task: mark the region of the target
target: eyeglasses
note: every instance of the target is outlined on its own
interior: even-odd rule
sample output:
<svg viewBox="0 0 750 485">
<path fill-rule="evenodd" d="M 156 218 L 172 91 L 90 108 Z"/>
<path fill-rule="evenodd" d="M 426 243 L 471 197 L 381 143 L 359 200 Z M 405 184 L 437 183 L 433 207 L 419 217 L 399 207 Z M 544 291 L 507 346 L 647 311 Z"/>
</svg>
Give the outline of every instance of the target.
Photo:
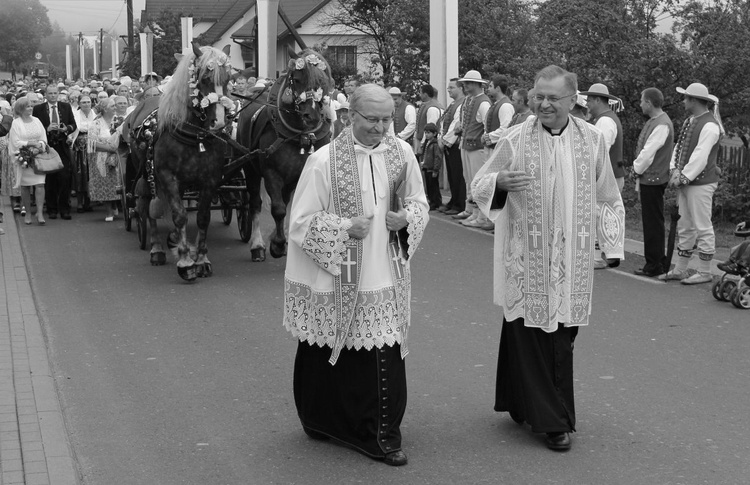
<svg viewBox="0 0 750 485">
<path fill-rule="evenodd" d="M 351 109 L 361 117 L 367 122 L 372 125 L 375 125 L 381 122 L 385 125 L 389 125 L 393 120 L 393 115 L 385 118 L 377 118 L 365 116 L 357 110 Z"/>
<path fill-rule="evenodd" d="M 561 97 L 556 96 L 535 94 L 533 97 L 534 100 L 539 103 L 544 103 L 545 99 L 551 104 L 555 104 L 565 99 L 576 95 L 576 93 L 572 93 L 574 94 L 565 95 Z"/>
</svg>

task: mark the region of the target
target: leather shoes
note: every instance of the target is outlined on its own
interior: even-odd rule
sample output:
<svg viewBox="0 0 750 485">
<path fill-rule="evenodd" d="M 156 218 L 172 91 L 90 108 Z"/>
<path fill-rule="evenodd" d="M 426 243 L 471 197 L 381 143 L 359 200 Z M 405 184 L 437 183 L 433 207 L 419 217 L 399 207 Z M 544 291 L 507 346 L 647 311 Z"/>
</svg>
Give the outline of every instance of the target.
<svg viewBox="0 0 750 485">
<path fill-rule="evenodd" d="M 660 275 L 663 274 L 663 271 L 655 270 L 647 270 L 644 268 L 640 268 L 642 269 L 638 269 L 634 270 L 634 274 L 640 276 L 651 277 L 655 277 Z"/>
<path fill-rule="evenodd" d="M 71 220 L 72 218 L 70 214 L 61 214 L 60 217 L 61 219 L 66 220 Z"/>
<path fill-rule="evenodd" d="M 571 440 L 568 432 L 563 432 L 561 433 L 547 433 L 546 438 L 546 444 L 549 449 L 556 451 L 568 451 L 571 447 Z"/>
<path fill-rule="evenodd" d="M 59 216 L 55 213 L 49 213 L 48 216 L 48 218 L 53 219 L 57 219 L 58 217 Z"/>
<path fill-rule="evenodd" d="M 460 213 L 460 211 L 454 209 L 450 209 L 446 211 L 443 214 L 451 216 L 456 215 Z"/>
<path fill-rule="evenodd" d="M 384 459 L 384 463 L 391 466 L 402 466 L 408 464 L 408 459 L 405 453 L 401 450 L 392 452 L 386 454 Z"/>
</svg>

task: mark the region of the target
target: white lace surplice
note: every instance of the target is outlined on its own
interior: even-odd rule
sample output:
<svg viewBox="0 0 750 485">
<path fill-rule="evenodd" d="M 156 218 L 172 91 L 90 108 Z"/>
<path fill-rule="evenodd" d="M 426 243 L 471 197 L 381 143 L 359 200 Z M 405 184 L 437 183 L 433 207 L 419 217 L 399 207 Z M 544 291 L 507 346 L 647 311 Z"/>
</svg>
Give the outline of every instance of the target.
<svg viewBox="0 0 750 485">
<path fill-rule="evenodd" d="M 624 208 L 601 132 L 584 121 L 571 117 L 568 125 L 560 136 L 553 136 L 544 129 L 534 116 L 524 123 L 511 128 L 499 142 L 494 152 L 472 182 L 472 195 L 482 211 L 496 223 L 494 255 L 494 273 L 495 303 L 502 306 L 507 320 L 524 318 L 524 325 L 554 332 L 562 322 L 566 326 L 587 325 L 590 312 L 593 276 L 594 236 L 598 235 L 602 250 L 611 258 L 624 258 Z M 497 173 L 501 168 L 524 171 L 535 178 L 526 191 L 508 193 L 504 208 L 491 209 L 496 189 Z"/>
<path fill-rule="evenodd" d="M 352 270 L 345 262 L 342 266 L 342 252 L 349 237 L 346 231 L 352 222 L 333 213 L 329 149 L 325 146 L 309 157 L 300 178 L 290 212 L 289 243 L 285 280 L 284 326 L 296 337 L 311 344 L 333 347 L 335 336 L 334 276 Z M 373 216 L 369 235 L 363 240 L 361 274 L 354 317 L 345 341 L 346 348 L 364 349 L 381 348 L 403 342 L 405 330 L 403 326 L 404 318 L 408 325 L 408 308 L 398 308 L 388 249 L 389 232 L 386 227 L 385 218 L 390 208 L 391 197 L 385 157 L 387 147 L 383 144 L 374 149 L 355 146 L 358 173 L 354 183 L 360 185 L 364 216 Z M 404 258 L 410 260 L 420 241 L 428 219 L 428 208 L 418 164 L 410 148 L 405 142 L 393 138 L 392 142 L 400 144 L 407 161 L 405 207 L 407 211 L 409 241 L 408 254 Z M 372 157 L 373 171 L 369 170 Z"/>
</svg>

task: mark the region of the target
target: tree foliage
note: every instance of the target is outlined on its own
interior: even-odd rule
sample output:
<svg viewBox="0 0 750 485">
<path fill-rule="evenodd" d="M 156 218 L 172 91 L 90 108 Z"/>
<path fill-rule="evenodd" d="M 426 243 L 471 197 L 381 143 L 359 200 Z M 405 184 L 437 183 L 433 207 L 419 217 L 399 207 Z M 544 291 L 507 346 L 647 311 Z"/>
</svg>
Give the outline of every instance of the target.
<svg viewBox="0 0 750 485">
<path fill-rule="evenodd" d="M 12 65 L 19 65 L 24 62 L 33 60 L 35 54 L 39 48 L 41 39 L 52 32 L 50 22 L 47 14 L 48 9 L 41 4 L 39 0 L 2 0 L 2 8 L 0 8 L 0 42 L 0 57 L 3 61 L 8 62 Z"/>
</svg>

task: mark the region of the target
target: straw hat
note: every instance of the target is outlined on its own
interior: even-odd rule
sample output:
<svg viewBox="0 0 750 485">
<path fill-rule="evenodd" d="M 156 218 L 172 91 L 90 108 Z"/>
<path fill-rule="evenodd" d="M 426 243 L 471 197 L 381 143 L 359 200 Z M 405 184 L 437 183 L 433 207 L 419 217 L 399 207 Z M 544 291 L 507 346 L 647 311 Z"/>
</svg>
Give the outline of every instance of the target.
<svg viewBox="0 0 750 485">
<path fill-rule="evenodd" d="M 688 96 L 714 102 L 718 104 L 720 100 L 715 96 L 710 94 L 706 86 L 700 83 L 692 83 L 685 89 L 678 87 L 676 89 L 677 92 Z"/>
<path fill-rule="evenodd" d="M 588 91 L 580 92 L 580 95 L 588 96 L 590 95 L 604 97 L 609 99 L 614 100 L 620 101 L 620 98 L 610 94 L 607 86 L 601 83 L 592 84 Z"/>
<path fill-rule="evenodd" d="M 464 77 L 458 80 L 460 82 L 473 82 L 485 84 L 489 84 L 489 81 L 482 79 L 481 75 L 478 71 L 474 70 L 469 70 Z"/>
<path fill-rule="evenodd" d="M 397 87 L 392 87 L 388 89 L 388 93 L 393 96 L 400 96 L 403 94 L 401 90 Z"/>
</svg>

